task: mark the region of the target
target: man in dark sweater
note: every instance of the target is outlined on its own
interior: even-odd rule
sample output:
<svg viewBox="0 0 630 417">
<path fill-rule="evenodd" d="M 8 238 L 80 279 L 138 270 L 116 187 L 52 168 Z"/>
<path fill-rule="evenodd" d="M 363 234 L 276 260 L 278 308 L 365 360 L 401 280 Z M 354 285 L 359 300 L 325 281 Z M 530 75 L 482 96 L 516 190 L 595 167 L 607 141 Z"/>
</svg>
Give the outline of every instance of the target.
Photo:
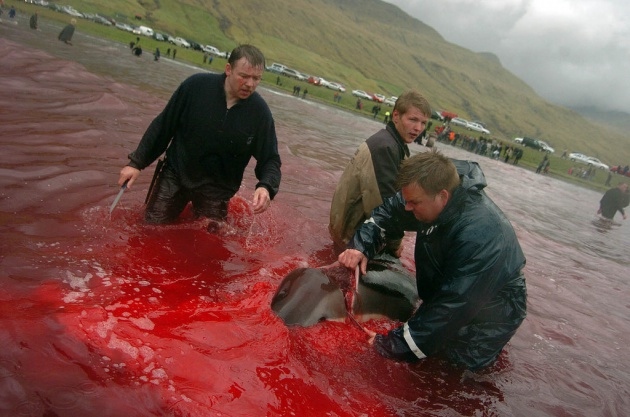
<svg viewBox="0 0 630 417">
<path fill-rule="evenodd" d="M 228 203 L 240 187 L 246 167 L 252 156 L 256 159 L 255 175 L 258 180 L 252 202 L 254 214 L 264 212 L 278 191 L 281 179 L 280 160 L 273 117 L 265 101 L 255 90 L 261 80 L 265 65 L 264 56 L 258 48 L 250 45 L 242 45 L 233 49 L 223 74 L 196 74 L 185 80 L 177 89 L 162 112 L 152 121 L 135 151 L 129 154 L 130 163 L 121 170 L 118 184 L 132 186 L 142 170 L 166 152 L 166 159 L 150 192 L 144 219 L 150 223 L 168 223 L 176 220 L 188 203 L 192 201 L 193 213 L 197 216 L 210 218 L 215 225 L 226 218 Z"/>
</svg>

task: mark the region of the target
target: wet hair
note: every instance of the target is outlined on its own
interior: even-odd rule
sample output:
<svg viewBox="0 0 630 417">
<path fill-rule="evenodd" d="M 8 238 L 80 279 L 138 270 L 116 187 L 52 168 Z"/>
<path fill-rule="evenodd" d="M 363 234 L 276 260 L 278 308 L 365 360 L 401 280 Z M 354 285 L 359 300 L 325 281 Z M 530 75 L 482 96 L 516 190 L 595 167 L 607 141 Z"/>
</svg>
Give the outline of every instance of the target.
<svg viewBox="0 0 630 417">
<path fill-rule="evenodd" d="M 401 96 L 399 96 L 395 103 L 393 111 L 397 111 L 400 115 L 404 114 L 412 108 L 417 108 L 423 114 L 428 117 L 430 117 L 432 113 L 431 107 L 428 101 L 422 94 L 417 91 L 413 90 L 409 90 L 404 92 Z"/>
<path fill-rule="evenodd" d="M 228 62 L 232 68 L 239 59 L 244 58 L 248 61 L 251 66 L 256 67 L 260 67 L 265 68 L 265 59 L 263 54 L 257 47 L 247 44 L 243 44 L 245 45 L 240 45 L 233 49 L 228 59 Z"/>
<path fill-rule="evenodd" d="M 434 150 L 429 152 L 423 152 L 415 155 L 407 159 L 403 160 L 397 179 L 397 185 L 399 189 L 412 184 L 418 184 L 428 195 L 437 195 L 441 190 L 446 190 L 452 194 L 459 185 L 460 181 L 456 168 L 452 161 L 442 154 Z"/>
</svg>

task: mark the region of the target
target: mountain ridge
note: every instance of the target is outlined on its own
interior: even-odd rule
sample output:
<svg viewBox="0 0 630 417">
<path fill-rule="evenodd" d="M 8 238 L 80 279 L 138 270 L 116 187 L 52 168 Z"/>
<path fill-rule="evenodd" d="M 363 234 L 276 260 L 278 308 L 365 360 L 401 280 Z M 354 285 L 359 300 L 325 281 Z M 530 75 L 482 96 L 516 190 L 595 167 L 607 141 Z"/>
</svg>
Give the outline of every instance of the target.
<svg viewBox="0 0 630 417">
<path fill-rule="evenodd" d="M 630 150 L 627 137 L 610 123 L 606 124 L 595 118 L 585 118 L 576 110 L 553 104 L 540 97 L 531 87 L 502 66 L 498 56 L 487 52 L 474 52 L 446 41 L 439 32 L 393 5 L 379 0 L 146 0 L 113 0 L 102 4 L 97 0 L 68 0 L 74 7 L 113 14 L 122 12 L 130 16 L 140 14 L 147 23 L 156 29 L 228 50 L 241 43 L 253 43 L 263 50 L 269 62 L 279 62 L 301 71 L 345 84 L 348 89 L 358 89 L 390 95 L 398 95 L 407 88 L 416 88 L 427 97 L 435 109 L 452 111 L 469 120 L 482 120 L 498 139 L 508 141 L 517 136 L 539 137 L 558 148 L 577 149 L 606 161 L 623 159 L 630 162 Z"/>
</svg>

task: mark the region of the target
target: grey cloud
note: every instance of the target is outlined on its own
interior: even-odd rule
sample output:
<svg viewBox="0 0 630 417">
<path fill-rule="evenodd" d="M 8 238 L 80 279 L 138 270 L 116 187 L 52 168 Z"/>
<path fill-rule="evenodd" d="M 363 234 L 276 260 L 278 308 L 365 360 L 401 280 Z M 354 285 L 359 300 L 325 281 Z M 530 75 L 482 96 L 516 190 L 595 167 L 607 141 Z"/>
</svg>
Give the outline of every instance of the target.
<svg viewBox="0 0 630 417">
<path fill-rule="evenodd" d="M 616 110 L 630 112 L 630 64 L 630 3 L 623 0 L 575 0 L 571 1 L 555 0 L 480 0 L 476 1 L 464 0 L 387 0 L 412 16 L 435 28 L 446 40 L 477 52 L 491 52 L 498 56 L 505 68 L 509 70 L 527 83 L 543 97 L 552 102 L 570 106 L 594 106 L 604 110 Z"/>
</svg>

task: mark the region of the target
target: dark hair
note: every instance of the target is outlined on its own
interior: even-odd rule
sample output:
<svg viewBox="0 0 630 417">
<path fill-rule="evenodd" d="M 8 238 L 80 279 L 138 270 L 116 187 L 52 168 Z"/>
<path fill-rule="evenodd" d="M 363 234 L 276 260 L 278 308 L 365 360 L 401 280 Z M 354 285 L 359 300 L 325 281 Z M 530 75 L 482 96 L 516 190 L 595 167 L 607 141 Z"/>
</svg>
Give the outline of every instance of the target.
<svg viewBox="0 0 630 417">
<path fill-rule="evenodd" d="M 431 107 L 428 101 L 422 94 L 414 90 L 410 90 L 403 93 L 396 101 L 394 107 L 393 111 L 398 111 L 400 115 L 404 114 L 412 108 L 416 108 L 427 117 L 430 117 L 432 113 Z"/>
<path fill-rule="evenodd" d="M 403 161 L 398 175 L 397 182 L 399 189 L 406 186 L 416 183 L 429 195 L 435 195 L 443 190 L 447 190 L 451 195 L 461 182 L 456 168 L 452 161 L 437 151 L 431 151 L 417 154 Z"/>
<path fill-rule="evenodd" d="M 265 68 L 265 59 L 263 54 L 257 47 L 247 44 L 243 44 L 245 45 L 240 45 L 233 49 L 228 59 L 228 63 L 233 67 L 239 59 L 244 58 L 254 67 L 260 67 Z"/>
</svg>

